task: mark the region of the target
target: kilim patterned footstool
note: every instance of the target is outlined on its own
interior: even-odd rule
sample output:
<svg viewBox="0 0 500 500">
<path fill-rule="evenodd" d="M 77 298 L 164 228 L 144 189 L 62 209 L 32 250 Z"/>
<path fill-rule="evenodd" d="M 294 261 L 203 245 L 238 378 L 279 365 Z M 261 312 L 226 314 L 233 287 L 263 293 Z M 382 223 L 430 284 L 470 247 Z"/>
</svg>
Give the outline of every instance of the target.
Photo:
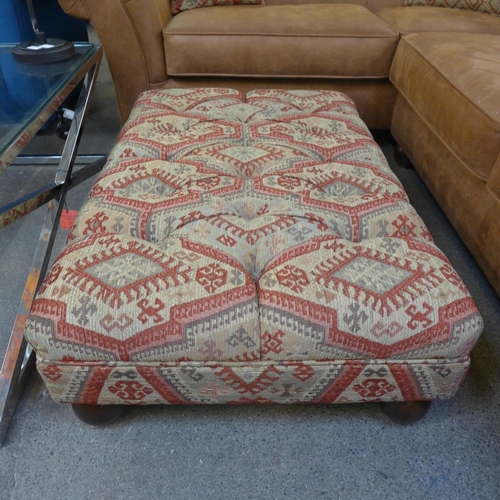
<svg viewBox="0 0 500 500">
<path fill-rule="evenodd" d="M 111 420 L 110 410 L 133 404 L 294 403 L 382 402 L 395 419 L 424 416 L 429 401 L 450 397 L 457 391 L 468 369 L 470 352 L 482 331 L 482 319 L 465 286 L 427 231 L 348 96 L 336 92 L 261 90 L 245 94 L 229 89 L 183 89 L 145 92 L 139 98 L 104 169 L 72 229 L 67 247 L 57 259 L 37 295 L 25 333 L 36 351 L 38 369 L 56 402 L 71 403 L 79 416 L 92 422 L 89 412 Z"/>
</svg>

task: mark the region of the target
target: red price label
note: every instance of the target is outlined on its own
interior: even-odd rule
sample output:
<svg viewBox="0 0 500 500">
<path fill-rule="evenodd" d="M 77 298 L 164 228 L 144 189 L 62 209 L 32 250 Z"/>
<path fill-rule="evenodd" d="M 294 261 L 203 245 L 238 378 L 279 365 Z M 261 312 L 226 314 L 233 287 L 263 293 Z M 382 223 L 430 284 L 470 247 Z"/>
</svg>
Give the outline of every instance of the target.
<svg viewBox="0 0 500 500">
<path fill-rule="evenodd" d="M 74 210 L 63 210 L 60 220 L 60 226 L 62 230 L 70 230 L 73 225 L 76 218 L 78 214 L 78 211 Z"/>
</svg>

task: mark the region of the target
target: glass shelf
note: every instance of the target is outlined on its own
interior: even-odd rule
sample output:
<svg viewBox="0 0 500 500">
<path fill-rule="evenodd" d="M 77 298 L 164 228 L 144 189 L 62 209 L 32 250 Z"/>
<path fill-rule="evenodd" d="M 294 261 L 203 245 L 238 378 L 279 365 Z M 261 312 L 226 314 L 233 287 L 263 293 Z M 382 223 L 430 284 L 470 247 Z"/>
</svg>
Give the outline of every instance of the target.
<svg viewBox="0 0 500 500">
<path fill-rule="evenodd" d="M 24 133 L 53 105 L 58 103 L 58 98 L 69 85 L 79 71 L 100 48 L 98 44 L 86 43 L 75 43 L 76 55 L 68 60 L 56 63 L 35 65 L 16 62 L 11 53 L 16 44 L 0 44 L 0 174 L 4 171 L 10 161 L 7 157 L 10 150 L 22 138 Z"/>
</svg>

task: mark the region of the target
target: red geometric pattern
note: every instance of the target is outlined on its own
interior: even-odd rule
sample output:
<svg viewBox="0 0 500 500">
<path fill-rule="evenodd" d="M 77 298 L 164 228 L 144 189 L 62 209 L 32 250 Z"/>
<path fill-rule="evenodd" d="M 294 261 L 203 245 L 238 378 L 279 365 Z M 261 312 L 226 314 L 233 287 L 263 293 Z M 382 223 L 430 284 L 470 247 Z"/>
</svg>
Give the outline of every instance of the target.
<svg viewBox="0 0 500 500">
<path fill-rule="evenodd" d="M 182 357 L 197 360 L 228 360 L 243 356 L 258 356 L 259 340 L 256 328 L 258 320 L 255 285 L 237 262 L 205 245 L 182 239 L 171 241 L 167 253 L 158 246 L 124 235 L 102 235 L 98 233 L 77 240 L 63 251 L 47 277 L 32 308 L 30 323 L 33 329 L 30 339 L 36 344 L 39 351 L 57 359 L 71 352 L 74 358 L 87 361 L 104 360 L 130 360 L 159 361 L 176 360 Z M 200 349 L 208 340 L 212 342 L 210 350 Z M 236 330 L 241 333 L 236 341 L 229 336 Z"/>
<path fill-rule="evenodd" d="M 265 4 L 265 0 L 171 0 L 171 13 L 174 15 L 182 11 L 209 6 L 229 5 L 252 4 Z"/>
<path fill-rule="evenodd" d="M 404 0 L 404 6 L 423 6 L 438 7 L 453 8 L 472 11 L 481 13 L 485 13 L 493 15 L 500 15 L 500 3 L 496 0 Z"/>
<path fill-rule="evenodd" d="M 272 337 L 275 331 L 285 332 L 283 345 L 279 352 L 267 351 L 264 359 L 283 360 L 392 359 L 422 359 L 428 357 L 462 358 L 468 354 L 470 337 L 463 334 L 464 329 L 478 336 L 483 325 L 470 296 L 450 281 L 447 270 L 449 263 L 433 244 L 413 239 L 377 238 L 355 244 L 338 238 L 324 237 L 293 248 L 271 261 L 259 282 L 259 296 L 261 332 Z M 281 277 L 297 267 L 305 274 L 301 277 L 303 285 L 294 287 Z M 435 297 L 447 297 L 441 304 Z"/>
<path fill-rule="evenodd" d="M 481 331 L 482 321 L 467 289 L 432 239 L 349 98 L 337 92 L 261 90 L 245 95 L 232 89 L 181 89 L 144 92 L 138 101 L 70 233 L 70 241 L 43 282 L 27 323 L 26 335 L 37 351 L 39 370 L 56 401 L 95 404 L 334 402 L 423 400 L 450 397 L 459 387 L 469 364 L 469 354 Z"/>
<path fill-rule="evenodd" d="M 468 369 L 469 359 L 453 361 L 441 360 L 400 363 L 389 362 L 357 361 L 273 363 L 213 363 L 185 362 L 169 364 L 114 364 L 96 363 L 85 365 L 70 363 L 47 364 L 44 360 L 38 360 L 38 368 L 55 401 L 63 403 L 96 404 L 235 404 L 258 403 L 320 403 L 324 404 L 364 402 L 446 399 L 453 395 L 458 389 Z M 56 368 L 60 376 L 55 384 L 46 374 L 53 373 Z"/>
</svg>

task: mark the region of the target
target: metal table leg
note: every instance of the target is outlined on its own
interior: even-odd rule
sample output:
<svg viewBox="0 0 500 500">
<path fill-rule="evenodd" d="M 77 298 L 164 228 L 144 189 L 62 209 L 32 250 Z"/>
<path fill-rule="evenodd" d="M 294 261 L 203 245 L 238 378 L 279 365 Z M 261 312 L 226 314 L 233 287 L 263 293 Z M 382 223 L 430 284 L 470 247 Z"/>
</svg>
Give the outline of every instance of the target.
<svg viewBox="0 0 500 500">
<path fill-rule="evenodd" d="M 36 293 L 45 275 L 48 265 L 67 191 L 72 187 L 72 171 L 85 120 L 88 110 L 88 105 L 96 80 L 100 60 L 91 67 L 84 80 L 77 104 L 74 118 L 61 157 L 54 181 L 57 186 L 56 197 L 49 202 L 46 214 L 22 298 L 11 334 L 8 346 L 0 373 L 0 446 L 4 440 L 30 371 L 34 364 L 34 352 L 24 338 L 24 328 Z M 101 159 L 88 167 L 90 175 L 102 167 L 105 159 Z M 85 173 L 82 168 L 76 175 L 80 182 L 86 177 Z"/>
</svg>

